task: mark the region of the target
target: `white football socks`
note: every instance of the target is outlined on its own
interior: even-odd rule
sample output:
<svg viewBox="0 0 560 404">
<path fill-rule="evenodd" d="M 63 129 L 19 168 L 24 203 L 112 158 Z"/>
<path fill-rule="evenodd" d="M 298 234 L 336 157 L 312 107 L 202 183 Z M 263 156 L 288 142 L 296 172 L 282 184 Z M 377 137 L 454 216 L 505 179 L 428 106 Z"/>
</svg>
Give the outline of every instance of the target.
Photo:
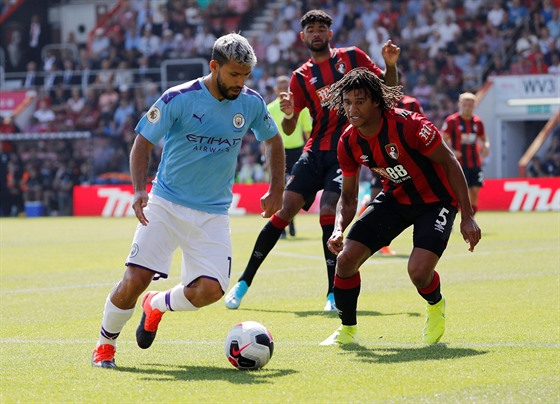
<svg viewBox="0 0 560 404">
<path fill-rule="evenodd" d="M 134 308 L 126 310 L 121 309 L 115 306 L 111 301 L 109 295 L 106 300 L 103 316 L 102 325 L 99 338 L 97 345 L 108 344 L 116 346 L 116 339 L 124 327 L 127 322 L 132 316 L 134 312 Z"/>
<path fill-rule="evenodd" d="M 163 312 L 171 310 L 174 311 L 194 311 L 200 309 L 194 306 L 184 295 L 184 285 L 180 284 L 167 291 L 160 292 L 153 297 L 151 301 L 151 305 L 153 309 L 157 309 Z"/>
</svg>

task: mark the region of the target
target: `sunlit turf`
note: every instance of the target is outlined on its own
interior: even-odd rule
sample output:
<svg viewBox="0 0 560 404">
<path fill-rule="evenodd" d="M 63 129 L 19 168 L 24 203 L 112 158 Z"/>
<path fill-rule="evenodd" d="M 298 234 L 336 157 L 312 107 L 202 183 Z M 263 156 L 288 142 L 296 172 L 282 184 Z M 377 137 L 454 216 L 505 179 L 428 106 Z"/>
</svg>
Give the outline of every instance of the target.
<svg viewBox="0 0 560 404">
<path fill-rule="evenodd" d="M 508 402 L 560 402 L 560 213 L 538 213 L 480 212 L 477 216 L 484 237 L 474 253 L 469 253 L 456 228 L 438 268 L 447 302 L 447 330 L 439 345 L 427 346 L 420 342 L 425 305 L 407 277 L 406 266 L 411 247 L 411 230 L 394 240 L 395 258 L 375 255 L 362 266 L 362 288 L 358 308 L 360 345 L 346 348 L 318 346 L 340 323 L 335 313 L 323 313 L 327 282 L 317 215 L 299 215 L 296 219 L 297 237 L 280 241 L 263 265 L 239 310 L 227 310 L 221 301 L 197 312 L 165 314 L 154 345 L 148 351 L 137 348 L 133 334 L 142 312 L 138 309 L 119 337 L 116 371 L 92 368 L 89 360 L 98 335 L 105 297 L 121 276 L 136 223 L 134 219 L 67 218 L 0 219 L 0 359 L 0 402 L 240 402 Z M 261 371 L 244 372 L 234 369 L 224 357 L 223 340 L 234 323 L 246 320 L 260 321 L 270 329 L 277 345 L 271 362 Z M 257 235 L 265 221 L 257 215 L 231 218 L 234 251 L 232 281 L 236 281 L 248 258 Z M 170 279 L 153 283 L 151 289 L 164 290 L 179 283 L 180 259 L 176 253 Z"/>
</svg>

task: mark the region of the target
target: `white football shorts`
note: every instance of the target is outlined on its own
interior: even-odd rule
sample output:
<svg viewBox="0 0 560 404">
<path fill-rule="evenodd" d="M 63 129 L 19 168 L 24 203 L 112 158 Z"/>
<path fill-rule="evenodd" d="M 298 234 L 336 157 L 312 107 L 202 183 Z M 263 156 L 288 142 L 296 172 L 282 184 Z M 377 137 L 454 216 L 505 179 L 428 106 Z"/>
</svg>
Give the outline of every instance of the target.
<svg viewBox="0 0 560 404">
<path fill-rule="evenodd" d="M 232 255 L 230 220 L 228 215 L 212 214 L 188 208 L 171 202 L 151 193 L 147 206 L 144 210 L 145 215 L 149 222 L 147 226 L 138 224 L 129 254 L 126 261 L 126 266 L 133 264 L 150 270 L 155 273 L 154 280 L 168 277 L 174 251 L 179 247 L 182 251 L 182 260 L 181 281 L 183 285 L 188 285 L 198 278 L 203 277 L 218 280 L 224 293 L 228 287 L 231 273 Z"/>
</svg>

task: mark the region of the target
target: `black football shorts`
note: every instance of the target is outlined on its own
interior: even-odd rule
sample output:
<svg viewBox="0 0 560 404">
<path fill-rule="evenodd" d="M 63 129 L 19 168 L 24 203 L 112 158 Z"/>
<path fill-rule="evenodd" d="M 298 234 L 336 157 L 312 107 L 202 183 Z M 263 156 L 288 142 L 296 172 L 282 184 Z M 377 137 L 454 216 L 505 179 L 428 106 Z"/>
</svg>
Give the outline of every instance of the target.
<svg viewBox="0 0 560 404">
<path fill-rule="evenodd" d="M 413 246 L 431 251 L 440 257 L 446 248 L 457 212 L 457 208 L 453 206 L 448 202 L 443 202 L 420 205 L 405 205 L 397 203 L 394 198 L 388 197 L 381 192 L 351 227 L 348 233 L 347 238 L 361 243 L 369 247 L 373 254 L 384 246 L 390 245 L 391 241 L 411 225 L 413 226 Z"/>
<path fill-rule="evenodd" d="M 318 191 L 322 190 L 336 193 L 340 196 L 341 190 L 342 174 L 337 157 L 336 151 L 306 151 L 300 157 L 292 169 L 292 174 L 287 183 L 286 190 L 301 194 L 305 200 L 304 210 L 308 210 L 312 205 Z"/>
</svg>

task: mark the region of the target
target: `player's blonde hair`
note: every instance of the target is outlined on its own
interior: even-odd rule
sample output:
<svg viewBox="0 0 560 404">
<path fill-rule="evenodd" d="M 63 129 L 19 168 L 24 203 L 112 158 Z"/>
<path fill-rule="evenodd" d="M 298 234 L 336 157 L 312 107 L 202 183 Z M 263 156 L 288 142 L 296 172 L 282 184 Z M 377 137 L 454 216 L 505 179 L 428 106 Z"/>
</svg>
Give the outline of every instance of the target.
<svg viewBox="0 0 560 404">
<path fill-rule="evenodd" d="M 461 93 L 459 97 L 459 101 L 466 100 L 471 100 L 475 101 L 476 99 L 476 95 L 470 92 L 463 92 L 465 93 Z"/>
<path fill-rule="evenodd" d="M 219 63 L 218 64 L 223 65 L 229 62 L 234 62 L 246 66 L 254 67 L 257 62 L 257 58 L 252 47 L 246 38 L 236 33 L 231 33 L 220 37 L 215 41 L 212 52 L 212 59 Z"/>
<path fill-rule="evenodd" d="M 340 114 L 345 115 L 343 104 L 343 94 L 347 93 L 352 90 L 363 89 L 372 100 L 380 103 L 380 109 L 385 110 L 394 108 L 403 95 L 402 88 L 400 85 L 391 87 L 384 84 L 380 78 L 372 72 L 366 68 L 362 67 L 353 69 L 331 87 L 331 96 L 326 104 L 330 110 L 337 110 Z"/>
</svg>

